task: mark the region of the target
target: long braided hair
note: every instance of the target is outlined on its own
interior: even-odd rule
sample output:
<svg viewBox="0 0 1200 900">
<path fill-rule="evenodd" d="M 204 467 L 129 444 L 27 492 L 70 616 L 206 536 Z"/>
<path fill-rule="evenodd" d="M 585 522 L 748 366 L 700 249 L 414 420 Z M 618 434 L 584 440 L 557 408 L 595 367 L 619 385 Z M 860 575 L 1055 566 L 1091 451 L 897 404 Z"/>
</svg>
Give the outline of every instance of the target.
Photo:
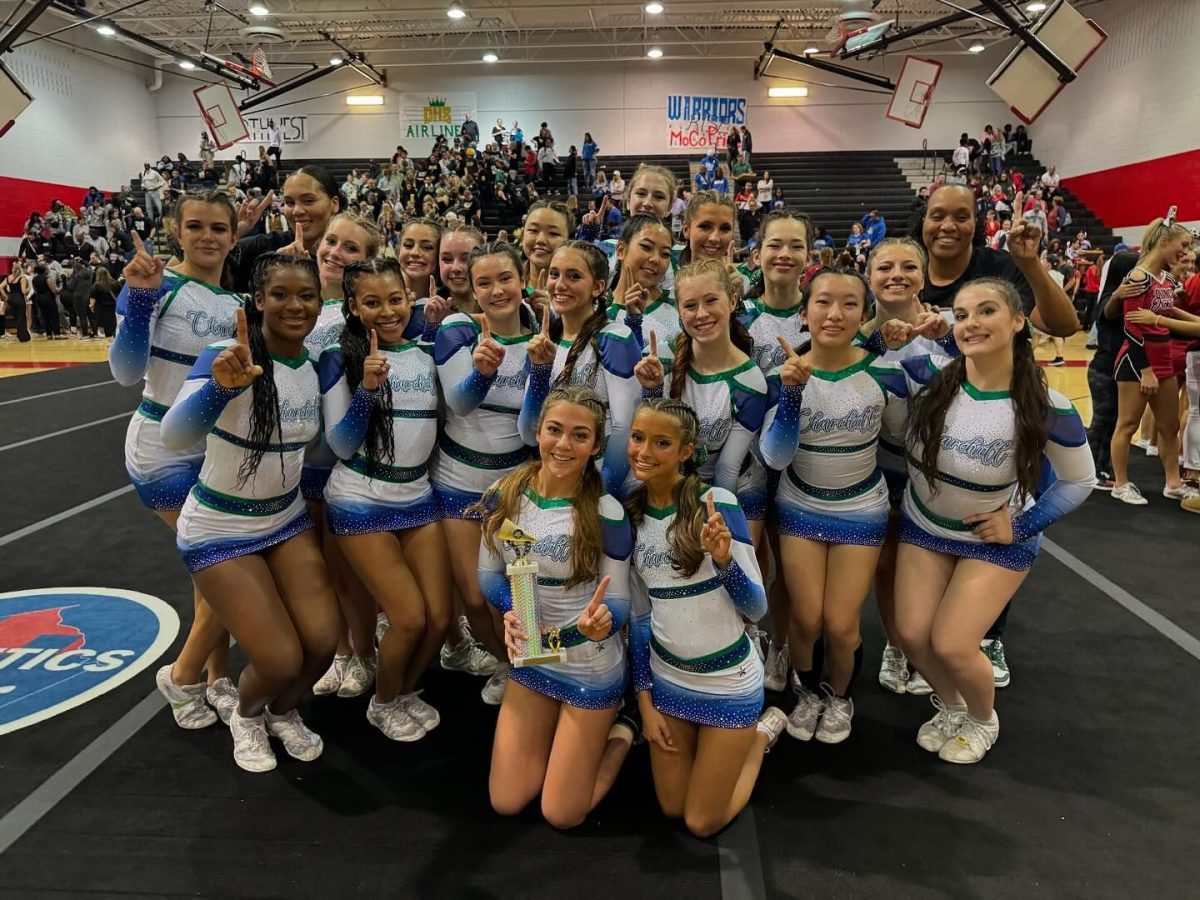
<svg viewBox="0 0 1200 900">
<path fill-rule="evenodd" d="M 236 484 L 239 488 L 255 478 L 263 458 L 274 436 L 282 444 L 282 425 L 279 398 L 273 370 L 273 361 L 266 344 L 263 327 L 265 317 L 255 301 L 265 295 L 271 276 L 276 272 L 288 269 L 298 270 L 312 277 L 318 297 L 321 289 L 317 264 L 308 258 L 275 253 L 267 253 L 258 257 L 253 270 L 252 283 L 253 294 L 245 305 L 249 346 L 254 363 L 262 368 L 262 374 L 251 383 L 252 400 L 250 414 L 248 442 L 252 445 L 240 463 Z M 286 479 L 282 450 L 279 454 L 281 485 Z"/>
<path fill-rule="evenodd" d="M 571 384 L 574 370 L 579 358 L 586 348 L 591 347 L 597 358 L 597 365 L 592 373 L 592 385 L 599 371 L 599 349 L 596 343 L 596 336 L 608 324 L 608 320 L 603 291 L 593 298 L 593 309 L 591 315 L 587 318 L 569 350 L 562 370 L 554 382 L 554 387 L 565 387 Z M 560 245 L 551 262 L 565 251 L 574 251 L 581 254 L 594 280 L 601 285 L 608 285 L 608 261 L 604 253 L 591 243 L 571 240 Z M 564 324 L 560 317 L 551 321 L 550 334 L 551 340 L 556 343 L 562 338 Z"/>
<path fill-rule="evenodd" d="M 356 299 L 359 280 L 368 276 L 390 276 L 396 278 L 402 289 L 404 285 L 402 268 L 394 258 L 376 257 L 368 260 L 356 261 L 346 266 L 343 272 L 343 310 L 347 324 L 338 337 L 348 385 L 353 392 L 362 383 L 364 362 L 370 350 L 369 335 L 359 316 L 352 311 L 352 301 Z M 392 464 L 395 457 L 392 422 L 393 402 L 390 382 L 385 379 L 380 386 L 376 404 L 372 410 L 364 443 L 364 451 L 368 461 L 368 474 L 372 474 L 380 463 Z"/>
<path fill-rule="evenodd" d="M 1017 332 L 1013 342 L 1013 370 L 1010 390 L 1015 419 L 1013 456 L 1020 497 L 1030 497 L 1035 493 L 1041 476 L 1041 461 L 1047 438 L 1047 419 L 1050 410 L 1045 373 L 1035 362 L 1030 333 L 1027 327 Z M 909 422 L 908 443 L 920 442 L 922 450 L 920 464 L 922 473 L 933 492 L 938 490 L 938 463 L 947 412 L 966 379 L 966 358 L 959 355 L 935 376 L 924 390 L 916 396 Z M 1010 282 L 993 278 L 981 278 L 969 282 L 959 289 L 959 294 L 968 289 L 986 289 L 995 294 L 1014 314 L 1022 311 L 1021 297 Z"/>
<path fill-rule="evenodd" d="M 704 560 L 705 551 L 698 537 L 706 515 L 700 501 L 703 484 L 699 475 L 699 465 L 703 462 L 704 448 L 698 444 L 699 421 L 691 406 L 674 398 L 655 398 L 642 401 L 635 412 L 634 418 L 642 411 L 662 413 L 672 418 L 679 430 L 679 445 L 692 444 L 694 451 L 681 465 L 682 477 L 675 484 L 673 490 L 674 519 L 667 532 L 673 569 L 685 577 L 693 576 Z M 639 484 L 624 503 L 635 533 L 644 520 L 648 497 L 645 484 Z"/>
<path fill-rule="evenodd" d="M 724 263 L 713 258 L 681 266 L 676 275 L 677 296 L 680 284 L 689 280 L 708 277 L 713 279 L 731 302 L 734 295 L 733 285 Z M 671 369 L 671 378 L 669 396 L 678 401 L 682 398 L 687 378 L 694 356 L 693 340 L 683 328 L 676 341 Z M 731 312 L 729 322 L 730 339 L 736 347 L 749 357 L 753 354 L 753 339 L 738 316 L 736 306 Z"/>
</svg>

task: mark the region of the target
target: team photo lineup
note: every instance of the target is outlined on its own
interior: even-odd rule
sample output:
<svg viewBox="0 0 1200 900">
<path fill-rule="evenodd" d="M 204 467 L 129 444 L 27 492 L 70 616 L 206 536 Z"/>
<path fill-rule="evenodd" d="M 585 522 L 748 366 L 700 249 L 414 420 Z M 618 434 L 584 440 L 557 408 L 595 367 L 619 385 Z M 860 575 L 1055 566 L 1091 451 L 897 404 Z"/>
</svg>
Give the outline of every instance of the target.
<svg viewBox="0 0 1200 900">
<path fill-rule="evenodd" d="M 724 191 L 697 188 L 671 219 L 680 192 L 670 171 L 643 164 L 620 196 L 599 192 L 602 213 L 576 217 L 559 201 L 535 201 L 511 240 L 489 240 L 471 223 L 414 215 L 397 224 L 395 253 L 380 256 L 380 232 L 371 218 L 340 210 L 345 197 L 320 166 L 305 166 L 282 181 L 283 207 L 295 230 L 239 239 L 264 201 L 235 205 L 223 191 L 182 194 L 174 209 L 180 255 L 166 264 L 141 246 L 125 268 L 110 364 L 120 383 L 145 382 L 145 396 L 127 431 L 126 464 L 142 502 L 172 528 L 196 589 L 196 617 L 180 656 L 158 672 L 158 684 L 181 728 L 229 724 L 236 764 L 256 773 L 276 767 L 273 737 L 293 759 L 316 760 L 324 746 L 296 712 L 303 695 L 371 696 L 366 717 L 388 740 L 417 742 L 440 723 L 440 713 L 420 696 L 423 673 L 436 662 L 485 677 L 481 702 L 500 705 L 491 760 L 490 803 L 499 814 L 517 814 L 538 797 L 548 823 L 572 828 L 606 795 L 633 744 L 647 744 L 660 808 L 702 836 L 720 831 L 748 801 L 764 756 L 781 735 L 834 744 L 850 737 L 863 652 L 859 622 L 872 587 L 887 638 L 879 680 L 887 690 L 930 695 L 933 717 L 913 724 L 919 746 L 951 763 L 979 763 L 998 738 L 996 651 L 1008 609 L 1038 552 L 1041 532 L 1081 504 L 1097 480 L 1082 419 L 1033 361 L 1033 328 L 1066 337 L 1079 327 L 1074 306 L 1038 259 L 1044 235 L 1026 219 L 1008 227 L 1005 253 L 974 245 L 976 198 L 965 185 L 936 184 L 913 237 L 886 237 L 871 245 L 864 266 L 821 264 L 809 219 L 785 206 L 765 213 L 736 263 L 737 205 Z M 1156 289 L 1187 256 L 1191 233 L 1162 219 L 1152 224 L 1121 291 L 1127 303 Z M 535 561 L 539 634 L 529 634 L 513 606 L 514 527 L 532 542 L 519 557 Z M 227 666 L 230 634 L 248 659 L 235 683 Z M 610 206 L 625 216 L 616 240 L 600 236 Z M 763 689 L 795 696 L 790 710 L 765 704 Z M 231 272 L 249 273 L 241 294 L 226 289 Z"/>
</svg>

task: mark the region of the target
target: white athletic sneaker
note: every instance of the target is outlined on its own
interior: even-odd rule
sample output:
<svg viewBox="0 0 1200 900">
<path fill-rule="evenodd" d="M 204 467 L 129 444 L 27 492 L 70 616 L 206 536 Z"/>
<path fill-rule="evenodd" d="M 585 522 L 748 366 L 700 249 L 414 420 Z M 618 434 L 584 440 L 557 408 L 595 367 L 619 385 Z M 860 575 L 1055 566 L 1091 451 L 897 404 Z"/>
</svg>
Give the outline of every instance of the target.
<svg viewBox="0 0 1200 900">
<path fill-rule="evenodd" d="M 481 692 L 481 698 L 486 705 L 497 706 L 501 704 L 510 668 L 510 664 L 502 663 L 488 680 Z"/>
<path fill-rule="evenodd" d="M 999 727 L 998 717 L 994 710 L 991 722 L 980 722 L 968 715 L 964 716 L 958 732 L 952 740 L 946 742 L 939 751 L 939 758 L 945 761 L 960 764 L 972 764 L 981 761 L 998 739 Z"/>
<path fill-rule="evenodd" d="M 834 744 L 844 741 L 850 734 L 854 711 L 853 700 L 835 695 L 830 685 L 824 684 L 822 689 L 826 696 L 822 717 L 814 735 L 817 740 L 823 743 Z"/>
<path fill-rule="evenodd" d="M 367 720 L 391 740 L 403 742 L 413 742 L 425 737 L 426 731 L 411 717 L 400 697 L 388 703 L 380 704 L 372 697 L 366 713 Z"/>
<path fill-rule="evenodd" d="M 1148 502 L 1137 487 L 1133 482 L 1128 482 L 1122 485 L 1116 486 L 1112 489 L 1111 496 L 1115 499 L 1128 504 L 1138 506 L 1148 505 Z"/>
<path fill-rule="evenodd" d="M 773 642 L 769 642 L 766 660 L 764 668 L 764 686 L 767 691 L 782 691 L 786 688 L 790 666 L 790 659 L 786 643 L 780 648 Z"/>
<path fill-rule="evenodd" d="M 956 736 L 966 714 L 966 706 L 947 706 L 934 694 L 930 699 L 937 712 L 932 719 L 920 726 L 917 736 L 917 744 L 928 752 L 938 753 L 944 745 Z"/>
<path fill-rule="evenodd" d="M 788 716 L 786 728 L 789 735 L 801 741 L 808 741 L 812 739 L 816 730 L 824 708 L 821 698 L 793 679 L 793 686 L 797 695 L 796 705 Z"/>
<path fill-rule="evenodd" d="M 1173 500 L 1181 500 L 1200 497 L 1200 491 L 1194 487 L 1183 482 L 1178 488 L 1170 488 L 1164 487 L 1162 494 L 1165 498 Z"/>
<path fill-rule="evenodd" d="M 203 682 L 191 685 L 178 685 L 171 680 L 172 664 L 160 668 L 156 674 L 156 685 L 170 706 L 174 719 L 179 727 L 190 730 L 200 729 L 213 725 L 219 717 L 206 703 L 206 686 Z"/>
<path fill-rule="evenodd" d="M 881 686 L 894 693 L 901 694 L 906 694 L 906 685 L 909 678 L 909 671 L 906 657 L 900 648 L 887 644 L 884 650 L 878 680 Z"/>
<path fill-rule="evenodd" d="M 927 696 L 932 694 L 932 688 L 923 676 L 917 670 L 911 670 L 910 675 L 905 687 L 906 693 L 917 696 Z"/>
<path fill-rule="evenodd" d="M 390 624 L 385 614 L 381 612 L 377 614 L 377 622 L 375 636 L 376 647 L 381 643 L 384 635 L 390 626 Z"/>
<path fill-rule="evenodd" d="M 490 676 L 495 672 L 499 664 L 498 660 L 475 639 L 471 631 L 466 617 L 464 615 L 458 620 L 463 637 L 454 648 L 442 647 L 440 653 L 440 664 L 443 669 L 451 671 L 459 671 L 478 676 Z"/>
<path fill-rule="evenodd" d="M 236 764 L 244 770 L 257 773 L 269 771 L 276 767 L 276 758 L 271 748 L 265 722 L 264 716 L 242 717 L 235 708 L 231 716 L 229 725 L 234 747 L 233 754 Z"/>
<path fill-rule="evenodd" d="M 769 738 L 764 752 L 769 752 L 785 729 L 788 723 L 788 717 L 780 708 L 772 706 L 766 708 L 760 716 L 757 725 L 757 730 L 765 734 Z"/>
<path fill-rule="evenodd" d="M 237 708 L 240 697 L 236 686 L 229 678 L 225 677 L 217 680 L 207 687 L 206 694 L 207 701 L 217 712 L 222 722 L 228 725 L 233 710 Z"/>
<path fill-rule="evenodd" d="M 981 642 L 980 649 L 988 658 L 993 670 L 994 685 L 997 690 L 1007 687 L 1011 682 L 1011 673 L 1007 662 L 1003 642 L 998 639 L 988 639 Z"/>
<path fill-rule="evenodd" d="M 1145 451 L 1151 446 L 1148 438 L 1139 438 L 1131 443 L 1133 445 Z"/>
<path fill-rule="evenodd" d="M 350 656 L 335 655 L 332 664 L 325 674 L 315 683 L 312 689 L 314 695 L 318 696 L 334 694 L 338 693 L 345 675 Z"/>
<path fill-rule="evenodd" d="M 280 740 L 289 756 L 300 761 L 310 762 L 319 758 L 323 751 L 323 740 L 305 725 L 295 708 L 282 715 L 274 715 L 268 708 L 263 712 L 266 728 L 270 735 Z"/>
<path fill-rule="evenodd" d="M 357 656 L 352 656 L 347 663 L 343 679 L 336 696 L 343 698 L 349 698 L 361 696 L 373 686 L 376 677 L 377 657 L 368 659 Z"/>
<path fill-rule="evenodd" d="M 440 715 L 436 709 L 419 697 L 420 691 L 415 691 L 406 695 L 400 695 L 398 699 L 408 713 L 410 717 L 428 733 L 438 726 L 440 722 Z"/>
<path fill-rule="evenodd" d="M 1145 448 L 1145 450 L 1147 457 L 1157 457 L 1161 454 L 1157 445 L 1150 445 Z"/>
<path fill-rule="evenodd" d="M 758 655 L 761 662 L 765 663 L 767 653 L 766 646 L 769 642 L 767 633 L 759 628 L 756 623 L 752 622 L 746 621 L 744 625 L 744 630 L 746 635 L 751 641 L 754 648 Z"/>
</svg>

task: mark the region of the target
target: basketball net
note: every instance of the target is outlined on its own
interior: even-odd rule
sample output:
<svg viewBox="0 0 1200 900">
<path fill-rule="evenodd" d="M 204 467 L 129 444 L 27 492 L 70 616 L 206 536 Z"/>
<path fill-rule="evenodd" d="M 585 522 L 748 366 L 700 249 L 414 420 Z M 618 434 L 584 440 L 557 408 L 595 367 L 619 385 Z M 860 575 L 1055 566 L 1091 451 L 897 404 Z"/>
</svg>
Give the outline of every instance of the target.
<svg viewBox="0 0 1200 900">
<path fill-rule="evenodd" d="M 831 45 L 830 56 L 836 55 L 845 45 L 852 31 L 847 22 L 839 19 L 826 36 L 826 41 Z"/>
<path fill-rule="evenodd" d="M 251 71 L 254 75 L 268 80 L 272 79 L 272 73 L 264 50 L 261 45 L 255 47 L 251 57 L 252 63 Z"/>
</svg>

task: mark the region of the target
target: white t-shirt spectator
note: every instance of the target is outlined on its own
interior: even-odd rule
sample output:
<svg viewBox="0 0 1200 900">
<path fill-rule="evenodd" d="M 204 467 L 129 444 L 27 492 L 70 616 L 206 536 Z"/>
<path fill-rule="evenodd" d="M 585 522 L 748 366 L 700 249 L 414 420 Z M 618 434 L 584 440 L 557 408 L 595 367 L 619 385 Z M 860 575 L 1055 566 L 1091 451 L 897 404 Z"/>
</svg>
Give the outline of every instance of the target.
<svg viewBox="0 0 1200 900">
<path fill-rule="evenodd" d="M 769 180 L 760 179 L 757 183 L 757 194 L 756 198 L 757 202 L 760 207 L 766 207 L 770 202 L 772 198 L 774 189 L 774 184 L 773 179 Z"/>
<path fill-rule="evenodd" d="M 156 193 L 161 191 L 165 185 L 163 178 L 157 171 L 152 168 L 148 171 L 143 173 L 141 177 L 143 190 Z"/>
<path fill-rule="evenodd" d="M 960 145 L 953 151 L 952 158 L 952 165 L 956 168 L 968 166 L 970 161 L 970 151 L 968 147 Z"/>
<path fill-rule="evenodd" d="M 1040 181 L 1042 185 L 1050 191 L 1056 191 L 1060 183 L 1060 176 L 1056 173 L 1051 173 L 1048 171 L 1041 176 Z"/>
<path fill-rule="evenodd" d="M 276 127 L 270 133 L 269 147 L 276 148 L 282 148 L 283 136 L 280 128 Z"/>
</svg>

